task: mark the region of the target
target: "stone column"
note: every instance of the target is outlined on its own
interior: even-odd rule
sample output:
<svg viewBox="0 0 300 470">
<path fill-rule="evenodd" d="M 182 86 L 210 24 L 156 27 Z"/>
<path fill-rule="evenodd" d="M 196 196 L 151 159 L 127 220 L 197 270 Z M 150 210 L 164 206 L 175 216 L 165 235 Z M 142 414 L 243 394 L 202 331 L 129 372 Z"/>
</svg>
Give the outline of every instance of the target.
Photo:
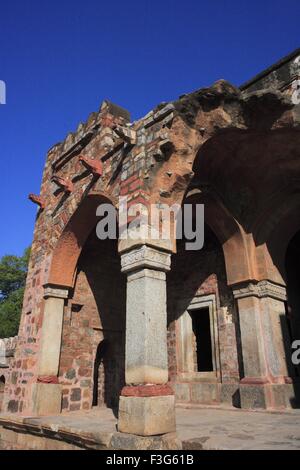
<svg viewBox="0 0 300 470">
<path fill-rule="evenodd" d="M 167 332 L 166 285 L 166 273 L 170 268 L 170 253 L 143 244 L 121 255 L 122 271 L 127 273 L 126 337 L 126 367 L 125 378 L 127 386 L 122 390 L 119 407 L 119 417 L 118 428 L 121 432 L 145 436 L 168 433 L 175 431 L 175 403 L 173 391 L 168 385 Z"/>
<path fill-rule="evenodd" d="M 58 382 L 59 363 L 60 357 L 64 307 L 65 299 L 68 299 L 68 288 L 45 286 L 45 290 L 44 294 L 45 302 L 39 354 L 37 382 L 33 385 L 33 412 L 38 415 L 56 414 L 61 412 L 61 387 Z"/>
<path fill-rule="evenodd" d="M 290 392 L 286 386 L 290 381 L 289 376 L 290 363 L 289 350 L 289 342 L 284 303 L 286 296 L 285 287 L 273 283 L 269 281 L 261 281 L 257 283 L 250 283 L 233 289 L 234 296 L 237 300 L 238 305 L 244 376 L 241 381 L 240 390 L 242 408 L 261 408 L 287 406 L 285 394 Z"/>
</svg>

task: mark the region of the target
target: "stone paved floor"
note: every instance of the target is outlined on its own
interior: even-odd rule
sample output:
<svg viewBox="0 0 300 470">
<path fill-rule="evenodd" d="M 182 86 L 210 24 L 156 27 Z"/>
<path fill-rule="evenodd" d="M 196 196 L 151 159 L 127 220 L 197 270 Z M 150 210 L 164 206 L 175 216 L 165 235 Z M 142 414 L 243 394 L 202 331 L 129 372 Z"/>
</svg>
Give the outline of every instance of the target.
<svg viewBox="0 0 300 470">
<path fill-rule="evenodd" d="M 178 437 L 184 442 L 185 448 L 198 448 L 202 446 L 203 449 L 273 449 L 300 450 L 300 410 L 293 410 L 289 412 L 280 413 L 276 412 L 251 412 L 239 410 L 215 409 L 202 408 L 192 409 L 177 408 Z"/>
<path fill-rule="evenodd" d="M 239 410 L 209 408 L 205 407 L 189 408 L 178 407 L 177 412 L 177 423 L 178 437 L 183 443 L 184 449 L 201 449 L 206 450 L 229 449 L 242 449 L 300 450 L 300 409 L 287 412 L 250 412 Z M 53 417 L 29 418 L 31 423 L 42 424 L 48 426 L 53 429 L 61 427 L 73 432 L 87 435 L 91 433 L 98 439 L 104 442 L 116 431 L 116 419 L 109 409 L 94 409 L 86 412 L 75 412 Z"/>
</svg>

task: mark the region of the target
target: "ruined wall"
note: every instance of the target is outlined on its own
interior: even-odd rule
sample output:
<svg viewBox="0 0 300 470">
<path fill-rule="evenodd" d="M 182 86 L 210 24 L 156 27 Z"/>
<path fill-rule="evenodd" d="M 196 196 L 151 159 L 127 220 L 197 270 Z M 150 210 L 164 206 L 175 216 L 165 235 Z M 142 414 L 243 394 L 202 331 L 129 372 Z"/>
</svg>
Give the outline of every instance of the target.
<svg viewBox="0 0 300 470">
<path fill-rule="evenodd" d="M 292 87 L 292 83 L 300 77 L 300 64 L 299 60 L 300 56 L 300 49 L 297 49 L 289 55 L 256 76 L 242 85 L 240 89 L 250 92 L 269 88 L 273 88 L 290 93 Z"/>
</svg>

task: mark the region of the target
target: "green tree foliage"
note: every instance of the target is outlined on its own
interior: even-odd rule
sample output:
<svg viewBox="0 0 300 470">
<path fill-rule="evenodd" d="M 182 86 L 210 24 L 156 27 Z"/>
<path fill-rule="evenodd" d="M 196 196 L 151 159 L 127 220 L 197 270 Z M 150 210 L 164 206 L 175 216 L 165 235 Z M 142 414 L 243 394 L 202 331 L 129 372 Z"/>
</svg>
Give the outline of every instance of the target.
<svg viewBox="0 0 300 470">
<path fill-rule="evenodd" d="M 30 253 L 30 248 L 27 248 L 22 256 L 7 255 L 2 257 L 0 260 L 0 338 L 13 336 L 17 336 L 21 312 L 28 264 Z"/>
</svg>

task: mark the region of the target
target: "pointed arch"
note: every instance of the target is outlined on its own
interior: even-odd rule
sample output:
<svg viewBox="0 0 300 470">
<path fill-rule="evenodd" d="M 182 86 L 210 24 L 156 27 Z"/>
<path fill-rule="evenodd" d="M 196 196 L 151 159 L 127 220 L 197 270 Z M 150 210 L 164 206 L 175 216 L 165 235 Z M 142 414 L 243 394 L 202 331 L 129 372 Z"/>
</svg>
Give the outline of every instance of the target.
<svg viewBox="0 0 300 470">
<path fill-rule="evenodd" d="M 204 194 L 199 190 L 193 190 L 186 195 L 183 203 L 199 203 L 204 204 L 204 212 L 205 222 L 215 234 L 222 246 L 224 254 L 228 285 L 232 285 L 252 279 L 255 279 L 254 265 L 251 254 L 251 241 L 247 237 L 238 223 L 230 213 L 226 209 L 218 198 L 212 191 Z"/>
<path fill-rule="evenodd" d="M 109 197 L 103 194 L 97 193 L 92 193 L 85 198 L 76 210 L 65 227 L 62 234 L 57 243 L 53 253 L 48 282 L 50 284 L 63 286 L 71 288 L 74 284 L 77 263 L 83 247 L 89 235 L 97 223 L 96 211 L 99 205 L 102 203 L 115 205 Z"/>
</svg>

